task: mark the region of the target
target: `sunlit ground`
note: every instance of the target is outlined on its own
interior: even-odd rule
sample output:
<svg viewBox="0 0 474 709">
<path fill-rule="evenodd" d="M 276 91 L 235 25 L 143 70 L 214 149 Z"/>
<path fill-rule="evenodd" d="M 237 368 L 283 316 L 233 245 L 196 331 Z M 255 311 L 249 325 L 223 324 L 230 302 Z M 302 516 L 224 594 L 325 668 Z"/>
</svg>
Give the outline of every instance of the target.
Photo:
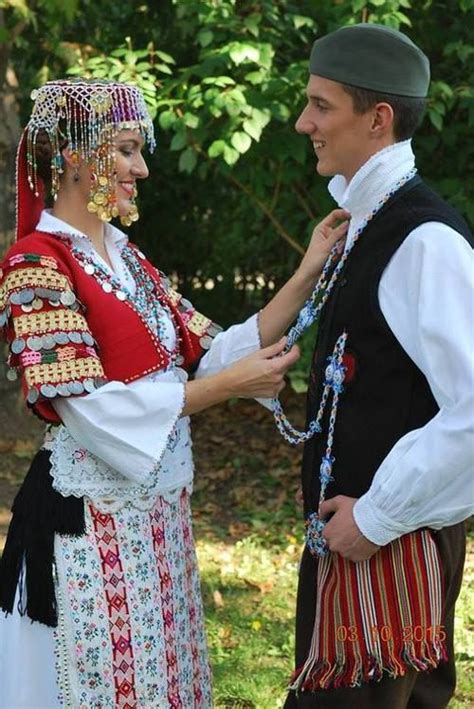
<svg viewBox="0 0 474 709">
<path fill-rule="evenodd" d="M 268 544 L 263 536 L 254 534 L 234 544 L 202 540 L 198 541 L 198 554 L 201 567 L 209 644 L 214 675 L 216 709 L 230 708 L 281 709 L 285 695 L 285 684 L 291 671 L 294 647 L 293 630 L 296 583 L 296 571 L 300 548 L 295 536 L 282 532 L 280 544 Z M 456 696 L 450 704 L 450 709 L 471 708 L 474 686 L 474 592 L 474 545 L 471 541 L 471 551 L 466 570 L 462 591 L 457 608 L 455 645 L 457 649 L 458 686 Z"/>
</svg>

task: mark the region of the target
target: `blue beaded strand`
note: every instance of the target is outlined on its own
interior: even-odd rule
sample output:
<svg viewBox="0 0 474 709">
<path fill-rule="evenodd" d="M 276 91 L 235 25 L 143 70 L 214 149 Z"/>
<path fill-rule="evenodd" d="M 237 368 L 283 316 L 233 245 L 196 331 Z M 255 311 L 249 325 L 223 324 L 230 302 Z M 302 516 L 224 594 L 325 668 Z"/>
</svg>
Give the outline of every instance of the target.
<svg viewBox="0 0 474 709">
<path fill-rule="evenodd" d="M 319 470 L 320 487 L 319 506 L 324 502 L 327 487 L 333 479 L 332 472 L 335 459 L 332 454 L 332 450 L 339 397 L 342 393 L 345 376 L 345 368 L 343 361 L 348 332 L 344 331 L 337 340 L 325 370 L 325 376 L 320 404 L 316 415 L 309 423 L 305 431 L 296 430 L 286 416 L 278 398 L 272 399 L 272 410 L 277 428 L 282 436 L 291 444 L 296 445 L 307 441 L 322 430 L 321 423 L 330 394 L 332 398 L 325 455 L 322 458 Z M 355 233 L 351 244 L 343 253 L 334 267 L 339 251 L 337 245 L 332 249 L 317 283 L 310 297 L 299 312 L 295 323 L 289 331 L 284 352 L 288 352 L 308 327 L 317 321 L 351 252 L 367 225 L 396 191 L 416 175 L 416 169 L 412 169 L 392 186 L 372 211 L 362 222 Z M 326 524 L 319 516 L 317 512 L 311 512 L 306 519 L 306 543 L 313 556 L 325 556 L 329 551 L 327 543 L 322 535 Z"/>
</svg>

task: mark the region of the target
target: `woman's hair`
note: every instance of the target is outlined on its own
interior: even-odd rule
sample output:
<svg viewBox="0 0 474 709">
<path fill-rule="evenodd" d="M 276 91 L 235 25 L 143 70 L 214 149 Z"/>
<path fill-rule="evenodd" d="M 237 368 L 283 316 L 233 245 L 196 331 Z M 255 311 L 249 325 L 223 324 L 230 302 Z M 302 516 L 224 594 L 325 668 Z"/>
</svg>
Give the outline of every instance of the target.
<svg viewBox="0 0 474 709">
<path fill-rule="evenodd" d="M 42 179 L 45 185 L 47 193 L 49 193 L 51 187 L 52 171 L 51 164 L 53 156 L 53 149 L 50 138 L 46 130 L 40 129 L 37 134 L 35 142 L 36 166 L 37 175 Z M 68 143 L 67 139 L 59 137 L 59 145 L 60 151 L 67 147 Z"/>
<path fill-rule="evenodd" d="M 378 103 L 387 103 L 392 107 L 394 115 L 393 128 L 394 136 L 397 141 L 402 141 L 411 138 L 422 121 L 426 108 L 426 99 L 420 98 L 406 97 L 381 93 L 349 85 L 342 84 L 343 90 L 352 97 L 354 111 L 360 114 L 364 113 L 372 108 Z"/>
</svg>

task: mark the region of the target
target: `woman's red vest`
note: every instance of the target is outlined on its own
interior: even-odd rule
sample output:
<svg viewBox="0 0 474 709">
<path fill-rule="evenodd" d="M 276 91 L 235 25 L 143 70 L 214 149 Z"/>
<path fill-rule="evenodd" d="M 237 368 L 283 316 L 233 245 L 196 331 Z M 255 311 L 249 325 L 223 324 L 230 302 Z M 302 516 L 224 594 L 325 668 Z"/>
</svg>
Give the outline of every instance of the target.
<svg viewBox="0 0 474 709">
<path fill-rule="evenodd" d="M 171 357 L 133 304 L 116 284 L 106 285 L 72 255 L 69 239 L 37 231 L 17 242 L 8 252 L 2 265 L 3 272 L 0 287 L 0 324 L 4 326 L 10 348 L 9 365 L 23 378 L 23 389 L 28 402 L 41 417 L 51 422 L 60 421 L 50 401 L 57 395 L 72 395 L 87 393 L 109 379 L 127 383 L 169 366 Z M 220 328 L 194 310 L 170 285 L 133 245 L 140 263 L 152 279 L 161 302 L 171 310 L 178 332 L 180 366 L 187 369 L 195 365 Z"/>
</svg>

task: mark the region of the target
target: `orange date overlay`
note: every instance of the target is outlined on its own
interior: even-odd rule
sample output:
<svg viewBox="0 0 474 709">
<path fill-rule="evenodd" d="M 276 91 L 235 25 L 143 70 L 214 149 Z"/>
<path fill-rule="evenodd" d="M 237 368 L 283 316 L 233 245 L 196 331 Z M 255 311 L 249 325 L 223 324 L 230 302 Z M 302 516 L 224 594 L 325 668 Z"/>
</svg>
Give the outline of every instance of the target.
<svg viewBox="0 0 474 709">
<path fill-rule="evenodd" d="M 446 637 L 444 626 L 440 625 L 429 626 L 413 625 L 407 625 L 402 628 L 401 635 L 401 639 L 402 643 L 419 642 L 445 641 Z M 388 642 L 392 640 L 399 640 L 400 638 L 395 636 L 395 633 L 390 625 L 385 625 L 381 626 L 372 626 L 370 629 L 371 640 L 375 642 L 379 640 L 383 642 Z M 340 625 L 336 627 L 336 639 L 340 642 L 358 642 L 360 633 L 357 626 L 352 626 Z"/>
</svg>

